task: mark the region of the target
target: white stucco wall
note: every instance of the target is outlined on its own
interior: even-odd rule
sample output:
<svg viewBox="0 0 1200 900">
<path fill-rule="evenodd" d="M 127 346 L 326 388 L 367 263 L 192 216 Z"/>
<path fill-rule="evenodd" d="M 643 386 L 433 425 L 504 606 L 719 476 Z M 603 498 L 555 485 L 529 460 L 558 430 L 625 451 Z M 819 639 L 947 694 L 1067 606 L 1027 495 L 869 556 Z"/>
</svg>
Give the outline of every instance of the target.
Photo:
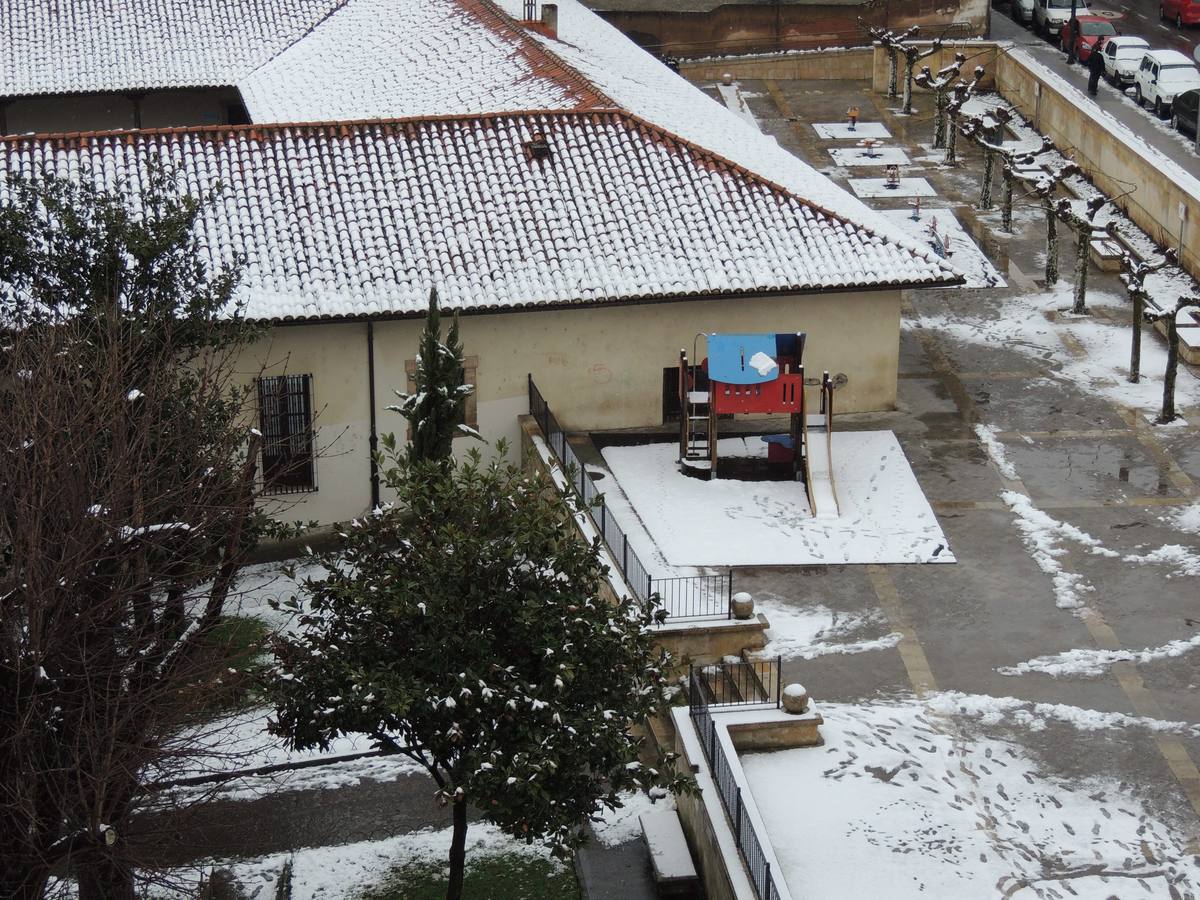
<svg viewBox="0 0 1200 900">
<path fill-rule="evenodd" d="M 895 405 L 900 312 L 900 291 L 727 299 L 463 316 L 460 325 L 466 355 L 478 356 L 477 393 L 479 429 L 487 439 L 507 438 L 511 447 L 520 446 L 516 416 L 527 412 L 526 377 L 530 372 L 565 429 L 596 430 L 661 425 L 663 368 L 676 366 L 681 347 L 691 352 L 696 332 L 808 332 L 805 362 L 808 375 L 845 373 L 849 380 L 836 394 L 839 412 L 890 409 Z M 263 364 L 268 374 L 312 373 L 318 442 L 317 491 L 287 496 L 283 518 L 327 523 L 361 514 L 369 508 L 367 328 L 364 322 L 278 326 L 247 355 L 241 370 L 251 379 Z M 405 422 L 384 407 L 397 401 L 392 391 L 406 387 L 405 360 L 414 358 L 422 319 L 380 321 L 375 324 L 376 400 L 379 433 L 391 431 L 403 442 Z"/>
</svg>

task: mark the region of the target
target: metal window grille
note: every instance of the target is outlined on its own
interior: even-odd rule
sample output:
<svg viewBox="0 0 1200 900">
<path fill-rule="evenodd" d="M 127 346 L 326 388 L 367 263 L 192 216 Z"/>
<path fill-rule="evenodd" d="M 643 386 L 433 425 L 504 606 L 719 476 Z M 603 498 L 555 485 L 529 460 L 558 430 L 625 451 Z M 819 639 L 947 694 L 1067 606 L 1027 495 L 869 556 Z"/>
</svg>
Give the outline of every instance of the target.
<svg viewBox="0 0 1200 900">
<path fill-rule="evenodd" d="M 311 375 L 284 375 L 259 378 L 260 429 L 263 437 L 261 457 L 264 493 L 295 493 L 316 490 L 311 391 Z"/>
</svg>

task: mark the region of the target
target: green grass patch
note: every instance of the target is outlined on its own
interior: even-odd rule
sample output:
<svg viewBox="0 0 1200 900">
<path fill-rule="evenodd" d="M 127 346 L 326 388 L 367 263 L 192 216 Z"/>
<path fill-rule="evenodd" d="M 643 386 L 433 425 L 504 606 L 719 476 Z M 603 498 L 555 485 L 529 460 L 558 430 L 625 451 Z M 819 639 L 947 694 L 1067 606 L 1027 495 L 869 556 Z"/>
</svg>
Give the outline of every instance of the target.
<svg viewBox="0 0 1200 900">
<path fill-rule="evenodd" d="M 270 633 L 270 627 L 259 619 L 245 616 L 226 616 L 219 621 L 203 642 L 205 647 L 220 659 L 220 685 L 207 684 L 200 686 L 201 692 L 196 704 L 197 712 L 204 714 L 225 713 L 246 709 L 261 703 L 259 684 L 262 673 L 269 661 L 263 650 Z"/>
<path fill-rule="evenodd" d="M 463 892 L 464 900 L 580 900 L 582 895 L 572 866 L 555 860 L 522 854 L 508 853 L 468 859 Z M 363 895 L 361 900 L 445 900 L 448 871 L 446 863 L 424 860 L 406 864 L 393 870 L 382 884 Z"/>
</svg>

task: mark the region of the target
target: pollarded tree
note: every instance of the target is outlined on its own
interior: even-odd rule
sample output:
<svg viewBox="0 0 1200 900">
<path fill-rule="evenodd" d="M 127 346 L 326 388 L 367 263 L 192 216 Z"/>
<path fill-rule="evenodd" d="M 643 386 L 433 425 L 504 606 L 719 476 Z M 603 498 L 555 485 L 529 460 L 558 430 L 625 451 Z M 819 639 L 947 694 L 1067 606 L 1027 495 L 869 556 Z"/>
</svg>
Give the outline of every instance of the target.
<svg viewBox="0 0 1200 900">
<path fill-rule="evenodd" d="M 475 434 L 464 423 L 465 404 L 474 387 L 464 383 L 464 360 L 456 314 L 443 344 L 437 293 L 435 288 L 430 290 L 429 307 L 416 361 L 415 392 L 411 394 L 396 392 L 402 403 L 388 408 L 401 413 L 410 423 L 412 437 L 410 454 L 417 460 L 445 460 L 451 456 L 453 439 L 459 433 Z"/>
<path fill-rule="evenodd" d="M 437 799 L 454 807 L 448 899 L 462 896 L 468 805 L 516 838 L 541 840 L 560 854 L 579 844 L 582 820 L 620 804 L 617 792 L 664 783 L 665 773 L 637 762 L 643 743 L 629 727 L 656 714 L 664 704 L 670 658 L 653 645 L 649 628 L 666 617 L 658 604 L 608 603 L 599 594 L 605 571 L 597 546 L 584 542 L 572 526 L 573 502 L 548 479 L 505 463 L 482 464 L 477 450 L 464 462 L 411 460 L 386 438 L 390 464 L 385 478 L 397 501 L 345 529 L 342 549 L 320 561 L 332 572 L 326 579 L 308 582 L 298 633 L 278 641 L 277 717 L 271 728 L 297 747 L 324 747 L 339 734 L 367 733 L 379 748 L 406 755 L 424 766 L 437 786 Z"/>
<path fill-rule="evenodd" d="M 949 103 L 949 93 L 956 82 L 960 80 L 961 67 L 967 61 L 964 53 L 956 52 L 952 63 L 939 70 L 935 76 L 930 70 L 928 66 L 924 66 L 914 80 L 917 85 L 933 93 L 935 98 L 933 149 L 945 148 L 947 110 Z"/>
<path fill-rule="evenodd" d="M 904 71 L 903 94 L 901 114 L 906 115 L 911 115 L 913 111 L 912 105 L 914 70 L 918 62 L 941 51 L 942 43 L 940 39 L 935 39 L 927 49 L 923 51 L 916 45 L 910 42 L 902 42 L 901 51 L 904 56 Z"/>
<path fill-rule="evenodd" d="M 132 807 L 153 772 L 190 750 L 175 737 L 195 713 L 197 697 L 211 695 L 229 662 L 216 638 L 232 584 L 262 522 L 254 513 L 257 435 L 246 427 L 248 391 L 239 387 L 237 360 L 251 331 L 232 303 L 237 271 L 209 268 L 196 235 L 202 201 L 177 194 L 165 172 L 156 172 L 139 192 L 107 191 L 50 177 L 28 182 L 8 173 L 0 190 L 0 897 L 37 900 L 56 871 L 76 878 L 80 900 L 132 900 L 137 852 L 128 839 Z"/>
</svg>

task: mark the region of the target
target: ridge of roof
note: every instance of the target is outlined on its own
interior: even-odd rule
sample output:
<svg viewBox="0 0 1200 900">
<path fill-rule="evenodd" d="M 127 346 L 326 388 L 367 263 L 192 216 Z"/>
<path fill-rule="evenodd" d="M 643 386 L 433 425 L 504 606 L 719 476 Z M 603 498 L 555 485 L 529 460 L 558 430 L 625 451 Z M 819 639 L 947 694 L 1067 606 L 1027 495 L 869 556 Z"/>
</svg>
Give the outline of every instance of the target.
<svg viewBox="0 0 1200 900">
<path fill-rule="evenodd" d="M 534 62 L 534 54 L 548 57 L 564 74 L 566 83 L 582 93 L 592 95 L 593 101 L 587 107 L 620 107 L 617 103 L 605 94 L 598 86 L 575 67 L 566 62 L 564 58 L 534 38 L 527 29 L 492 0 L 452 0 L 459 6 L 469 13 L 475 14 L 483 24 L 496 30 L 501 25 L 506 32 L 515 36 L 520 43 L 523 54 L 538 72 L 539 68 Z"/>
</svg>

